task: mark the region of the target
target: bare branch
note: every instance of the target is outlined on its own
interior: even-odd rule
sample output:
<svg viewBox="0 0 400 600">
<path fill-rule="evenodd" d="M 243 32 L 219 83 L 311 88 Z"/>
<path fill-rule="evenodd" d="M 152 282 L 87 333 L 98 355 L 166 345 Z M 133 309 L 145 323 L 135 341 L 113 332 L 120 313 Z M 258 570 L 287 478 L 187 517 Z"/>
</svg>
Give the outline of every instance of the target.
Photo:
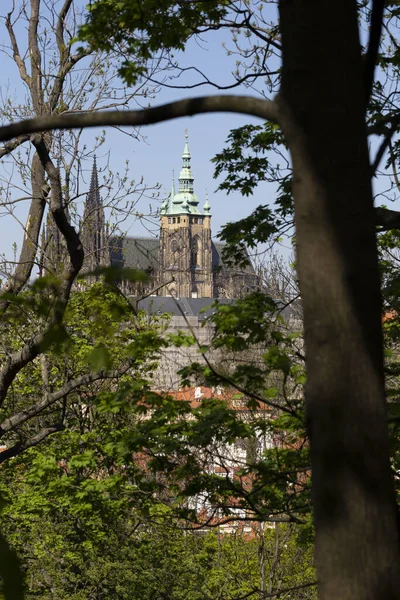
<svg viewBox="0 0 400 600">
<path fill-rule="evenodd" d="M 64 22 L 72 4 L 73 0 L 65 0 L 65 1 L 59 13 L 56 29 L 56 39 L 61 63 L 65 62 L 65 54 L 67 50 L 64 39 Z"/>
<path fill-rule="evenodd" d="M 177 89 L 192 89 L 206 85 L 211 86 L 220 90 L 226 90 L 238 87 L 249 80 L 253 82 L 259 78 L 265 78 L 266 76 L 275 75 L 280 71 L 255 73 L 248 73 L 237 79 L 234 83 L 227 85 L 220 85 L 210 80 L 201 70 L 196 67 L 189 67 L 185 68 L 181 68 L 179 76 L 183 73 L 189 71 L 196 71 L 204 80 L 193 84 L 184 85 L 172 84 L 168 84 L 165 82 L 156 80 L 149 76 L 149 81 L 155 84 L 166 88 Z"/>
<path fill-rule="evenodd" d="M 51 190 L 50 209 L 57 226 L 65 239 L 71 263 L 66 265 L 63 275 L 63 282 L 60 287 L 59 296 L 55 301 L 51 309 L 49 321 L 46 328 L 25 344 L 23 348 L 10 356 L 0 371 L 0 405 L 4 400 L 10 386 L 19 372 L 24 367 L 41 353 L 48 334 L 54 326 L 62 321 L 68 299 L 70 295 L 72 285 L 82 266 L 84 258 L 84 251 L 79 236 L 68 221 L 63 207 L 61 185 L 59 173 L 49 157 L 48 151 L 42 137 L 38 135 L 32 137 L 32 142 L 36 149 L 41 162 L 50 180 Z"/>
<path fill-rule="evenodd" d="M 71 284 L 79 272 L 82 266 L 84 257 L 84 251 L 79 236 L 72 225 L 71 227 L 64 209 L 62 198 L 62 189 L 59 172 L 52 162 L 44 140 L 41 136 L 32 136 L 32 142 L 36 149 L 44 169 L 49 177 L 51 189 L 50 207 L 55 223 L 65 239 L 71 262 L 72 269 L 67 266 L 64 276 Z"/>
<path fill-rule="evenodd" d="M 66 77 L 77 63 L 83 58 L 90 55 L 91 52 L 89 50 L 85 50 L 78 54 L 73 55 L 70 59 L 65 62 L 61 62 L 59 71 L 56 77 L 50 97 L 49 106 L 50 112 L 53 112 L 56 108 L 61 96 Z"/>
<path fill-rule="evenodd" d="M 31 15 L 29 20 L 28 37 L 28 41 L 31 63 L 31 91 L 32 101 L 36 114 L 40 115 L 43 111 L 43 98 L 42 81 L 41 58 L 38 42 L 38 34 L 39 16 L 40 0 L 31 0 Z"/>
<path fill-rule="evenodd" d="M 48 427 L 43 429 L 38 433 L 30 439 L 23 442 L 19 442 L 10 448 L 7 449 L 0 453 L 0 464 L 4 463 L 7 460 L 16 456 L 20 454 L 29 448 L 35 446 L 39 444 L 45 439 L 52 434 L 61 431 L 65 429 L 65 426 L 62 422 L 53 426 Z"/>
<path fill-rule="evenodd" d="M 365 58 L 364 71 L 364 88 L 365 106 L 367 107 L 371 95 L 373 84 L 377 57 L 380 45 L 383 19 L 385 4 L 385 0 L 373 0 L 372 6 L 370 34 L 367 53 Z"/>
<path fill-rule="evenodd" d="M 86 127 L 111 126 L 130 126 L 149 125 L 177 118 L 199 114 L 219 112 L 228 112 L 251 115 L 274 122 L 279 124 L 280 116 L 279 105 L 277 101 L 269 101 L 249 96 L 229 95 L 218 95 L 192 98 L 165 104 L 157 107 L 140 110 L 126 111 L 101 111 L 97 113 L 91 113 L 52 115 L 43 116 L 0 127 L 0 142 L 9 140 L 20 135 L 58 129 L 72 129 Z"/>
<path fill-rule="evenodd" d="M 396 131 L 400 120 L 400 115 L 399 115 L 393 120 L 382 141 L 380 147 L 379 147 L 374 160 L 371 167 L 371 175 L 374 176 L 378 168 L 385 153 L 391 142 L 392 138 Z"/>
<path fill-rule="evenodd" d="M 30 139 L 30 134 L 26 134 L 21 136 L 20 136 L 5 144 L 0 149 L 0 158 L 2 158 L 7 155 L 11 153 L 19 146 Z"/>
<path fill-rule="evenodd" d="M 391 210 L 381 207 L 375 208 L 376 219 L 376 223 L 378 227 L 379 231 L 386 231 L 394 229 L 400 229 L 400 212 Z"/>
<path fill-rule="evenodd" d="M 35 153 L 32 163 L 31 175 L 32 187 L 32 199 L 24 235 L 23 242 L 18 263 L 14 273 L 5 286 L 5 291 L 9 294 L 18 294 L 20 290 L 24 287 L 30 276 L 35 262 L 40 232 L 46 203 L 45 198 L 46 193 L 45 186 L 44 170 L 41 164 L 38 154 Z M 0 300 L 0 310 L 4 310 L 8 306 L 9 302 Z"/>
<path fill-rule="evenodd" d="M 31 84 L 31 79 L 27 72 L 25 63 L 22 58 L 20 54 L 18 45 L 11 20 L 11 12 L 7 14 L 6 23 L 6 27 L 8 31 L 11 43 L 13 53 L 13 57 L 16 64 L 19 70 L 22 80 L 28 85 L 29 89 Z"/>
<path fill-rule="evenodd" d="M 3 421 L 0 425 L 0 436 L 8 432 L 35 416 L 59 400 L 67 397 L 70 393 L 78 388 L 98 380 L 113 379 L 121 377 L 127 371 L 129 367 L 123 367 L 115 371 L 109 372 L 90 373 L 83 375 L 66 383 L 62 388 L 50 394 L 48 394 L 39 402 L 31 406 Z"/>
<path fill-rule="evenodd" d="M 278 590 L 271 592 L 263 592 L 257 588 L 246 594 L 242 596 L 234 598 L 234 600 L 244 600 L 256 594 L 262 598 L 272 598 L 277 597 L 283 594 L 302 589 L 309 587 L 315 586 L 319 583 L 316 580 L 311 582 L 304 583 L 293 587 L 286 588 L 282 588 Z"/>
</svg>

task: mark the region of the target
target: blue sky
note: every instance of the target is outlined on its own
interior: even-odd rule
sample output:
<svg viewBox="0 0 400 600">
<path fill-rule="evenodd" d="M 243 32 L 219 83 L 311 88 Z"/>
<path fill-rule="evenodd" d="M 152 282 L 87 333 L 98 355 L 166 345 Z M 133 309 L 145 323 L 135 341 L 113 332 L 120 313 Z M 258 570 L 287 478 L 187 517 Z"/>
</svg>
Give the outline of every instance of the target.
<svg viewBox="0 0 400 600">
<path fill-rule="evenodd" d="M 105 168 L 109 159 L 112 170 L 121 172 L 127 159 L 130 166 L 129 177 L 138 181 L 143 177 L 145 183 L 150 186 L 159 183 L 161 197 L 170 190 L 173 169 L 177 180 L 181 165 L 181 155 L 183 150 L 185 130 L 189 130 L 189 141 L 192 158 L 192 168 L 195 179 L 195 189 L 201 204 L 205 202 L 205 193 L 207 189 L 212 209 L 212 227 L 214 236 L 227 221 L 236 220 L 249 214 L 257 205 L 273 201 L 273 188 L 266 184 L 260 187 L 254 197 L 243 198 L 238 194 L 227 195 L 221 192 L 216 193 L 217 183 L 213 178 L 213 166 L 210 160 L 223 146 L 230 129 L 257 120 L 230 114 L 214 114 L 181 119 L 142 128 L 141 132 L 146 138 L 145 142 L 139 142 L 114 129 L 108 129 L 105 142 L 96 155 L 99 169 Z M 184 65 L 196 65 L 206 71 L 209 77 L 223 84 L 232 83 L 231 70 L 235 65 L 222 48 L 222 34 L 215 34 L 207 44 L 191 43 L 182 58 Z M 20 246 L 22 235 L 21 226 L 12 217 L 4 216 L 0 219 L 0 252 L 12 257 L 12 244 Z M 18 102 L 22 103 L 25 93 L 13 61 L 4 55 L 0 57 L 2 70 L 1 86 L 8 88 Z M 164 89 L 150 102 L 154 105 L 185 97 L 219 92 L 205 86 L 192 90 L 178 90 Z M 132 235 L 149 235 L 145 227 L 132 217 L 123 227 Z M 89 148 L 100 131 L 90 130 L 85 134 L 85 142 Z M 15 211 L 20 221 L 25 222 L 27 206 L 20 204 Z M 141 212 L 147 214 L 149 202 L 143 197 L 136 207 Z M 0 24 L 0 41 L 8 40 L 4 24 Z M 11 0 L 5 0 L 0 13 L 4 15 L 11 4 Z M 87 173 L 85 178 L 88 184 L 91 165 L 89 161 L 85 166 Z M 246 93 L 243 89 L 232 93 Z"/>
<path fill-rule="evenodd" d="M 125 161 L 129 159 L 129 177 L 138 181 L 142 178 L 149 187 L 157 183 L 161 185 L 160 202 L 165 192 L 169 193 L 173 169 L 177 180 L 180 169 L 185 130 L 189 130 L 189 141 L 192 158 L 192 169 L 195 179 L 195 190 L 200 200 L 200 206 L 205 200 L 205 193 L 208 189 L 212 218 L 212 227 L 214 236 L 227 221 L 234 221 L 249 214 L 259 204 L 273 203 L 275 187 L 268 184 L 260 184 L 253 197 L 244 198 L 237 194 L 227 195 L 223 192 L 216 192 L 217 183 L 213 178 L 213 166 L 210 159 L 222 149 L 230 129 L 249 123 L 260 123 L 261 121 L 242 116 L 229 114 L 215 114 L 180 119 L 143 128 L 141 132 L 146 138 L 145 142 L 139 142 L 114 129 L 108 129 L 105 143 L 97 153 L 98 166 L 102 170 L 109 163 L 113 171 L 123 171 Z M 235 56 L 228 57 L 221 44 L 229 34 L 225 31 L 212 34 L 203 44 L 191 42 L 180 58 L 182 66 L 194 65 L 206 72 L 209 78 L 223 84 L 232 83 L 231 71 L 235 68 Z M 12 258 L 12 246 L 14 242 L 19 246 L 23 235 L 21 227 L 11 216 L 0 218 L 0 252 Z M 12 60 L 0 54 L 2 73 L 0 92 L 6 88 L 14 94 L 17 102 L 23 102 L 24 91 Z M 150 102 L 154 105 L 190 96 L 219 93 L 215 88 L 204 86 L 191 90 L 173 90 L 165 88 Z M 124 229 L 131 235 L 149 235 L 145 226 L 132 217 L 125 222 Z M 89 148 L 100 131 L 88 130 L 85 135 L 85 142 Z M 149 201 L 143 197 L 136 207 L 143 215 L 148 213 Z M 26 219 L 26 207 L 19 205 L 15 213 L 23 223 Z M 91 160 L 84 166 L 86 183 L 82 183 L 82 191 L 89 183 Z M 0 14 L 4 15 L 12 4 L 12 0 L 2 0 Z M 4 24 L 0 22 L 0 42 L 7 39 Z M 375 180 L 375 188 L 384 190 L 385 182 Z M 290 242 L 287 240 L 285 253 L 291 253 Z M 247 93 L 243 90 L 231 90 L 231 93 Z M 152 226 L 153 233 L 157 233 L 157 226 Z M 153 208 L 157 201 L 152 201 Z"/>
</svg>

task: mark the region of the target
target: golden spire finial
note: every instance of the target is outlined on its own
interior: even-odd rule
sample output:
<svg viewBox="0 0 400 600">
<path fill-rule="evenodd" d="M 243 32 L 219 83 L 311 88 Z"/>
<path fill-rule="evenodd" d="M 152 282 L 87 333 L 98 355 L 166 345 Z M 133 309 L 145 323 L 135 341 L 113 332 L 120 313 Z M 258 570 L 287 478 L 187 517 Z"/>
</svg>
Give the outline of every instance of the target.
<svg viewBox="0 0 400 600">
<path fill-rule="evenodd" d="M 185 131 L 185 138 L 188 139 L 188 128 L 186 128 Z"/>
</svg>

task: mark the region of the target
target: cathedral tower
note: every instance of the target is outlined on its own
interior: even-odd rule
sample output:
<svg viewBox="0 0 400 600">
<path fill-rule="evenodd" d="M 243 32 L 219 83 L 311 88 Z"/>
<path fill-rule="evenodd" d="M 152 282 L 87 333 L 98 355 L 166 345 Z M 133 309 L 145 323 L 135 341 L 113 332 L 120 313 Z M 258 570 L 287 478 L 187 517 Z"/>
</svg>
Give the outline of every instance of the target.
<svg viewBox="0 0 400 600">
<path fill-rule="evenodd" d="M 70 260 L 67 249 L 65 240 L 55 222 L 49 207 L 47 214 L 46 221 L 42 232 L 41 245 L 41 255 L 40 274 L 45 275 L 52 274 L 57 275 L 61 274 L 65 268 L 65 264 Z M 68 206 L 63 205 L 68 220 L 70 222 Z M 61 179 L 60 166 L 58 162 L 57 167 L 58 173 Z"/>
<path fill-rule="evenodd" d="M 81 228 L 81 236 L 82 244 L 84 249 L 85 257 L 83 270 L 87 272 L 92 271 L 101 266 L 108 266 L 110 261 L 108 237 L 106 229 L 104 210 L 100 194 L 97 166 L 95 156 L 92 171 L 90 187 L 85 204 L 84 211 L 83 220 Z"/>
<path fill-rule="evenodd" d="M 213 290 L 211 223 L 210 206 L 207 198 L 202 210 L 199 209 L 199 201 L 194 191 L 194 180 L 191 169 L 191 157 L 188 144 L 188 138 L 187 133 L 182 159 L 182 167 L 179 177 L 179 188 L 176 194 L 174 180 L 169 198 L 164 200 L 161 210 L 160 237 L 160 284 L 165 283 L 168 287 L 161 289 L 161 295 L 171 294 L 177 297 L 194 297 L 213 298 Z"/>
</svg>

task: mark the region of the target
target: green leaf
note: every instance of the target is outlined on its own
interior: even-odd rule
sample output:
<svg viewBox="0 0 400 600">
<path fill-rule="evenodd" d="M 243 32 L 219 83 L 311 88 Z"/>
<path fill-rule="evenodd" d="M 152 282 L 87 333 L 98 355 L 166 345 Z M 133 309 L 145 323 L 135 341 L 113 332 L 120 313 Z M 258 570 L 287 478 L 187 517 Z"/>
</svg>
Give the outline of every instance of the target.
<svg viewBox="0 0 400 600">
<path fill-rule="evenodd" d="M 94 372 L 98 373 L 102 371 L 106 371 L 110 369 L 112 365 L 110 354 L 108 348 L 103 345 L 99 345 L 91 351 L 88 357 L 88 361 L 91 367 Z"/>
</svg>

